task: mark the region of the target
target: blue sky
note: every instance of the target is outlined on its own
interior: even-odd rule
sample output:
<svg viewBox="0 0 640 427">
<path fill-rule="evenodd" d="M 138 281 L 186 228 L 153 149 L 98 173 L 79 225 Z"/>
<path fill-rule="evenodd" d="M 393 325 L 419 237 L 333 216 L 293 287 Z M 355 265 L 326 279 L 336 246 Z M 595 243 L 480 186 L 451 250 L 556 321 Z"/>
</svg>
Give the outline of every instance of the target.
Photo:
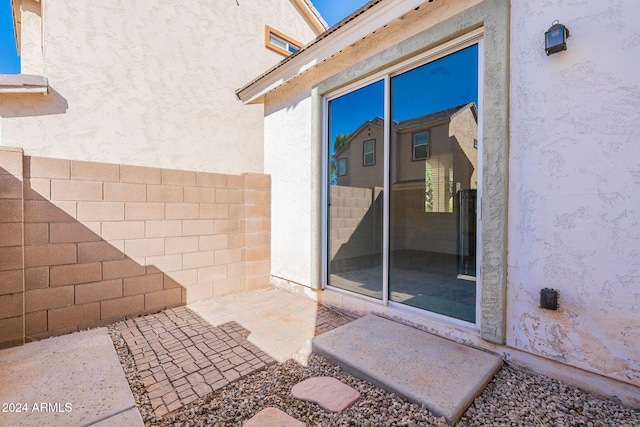
<svg viewBox="0 0 640 427">
<path fill-rule="evenodd" d="M 422 116 L 439 111 L 473 102 L 478 103 L 478 49 L 476 44 L 469 47 L 397 76 L 391 78 L 391 98 L 392 120 L 399 122 Z M 384 115 L 384 86 L 382 81 L 379 81 L 330 101 L 330 141 L 334 141 L 337 134 L 350 134 L 368 120 Z"/>
<path fill-rule="evenodd" d="M 12 22 L 12 17 L 10 4 L 10 0 L 0 0 L 0 74 L 16 74 L 20 72 L 20 60 L 16 52 L 14 32 Z M 311 0 L 316 8 L 321 14 L 330 27 L 366 3 L 366 0 Z"/>
<path fill-rule="evenodd" d="M 0 0 L 0 74 L 16 74 L 20 72 L 20 68 L 19 57 L 17 56 L 16 49 L 11 9 L 10 4 L 10 0 Z"/>
</svg>

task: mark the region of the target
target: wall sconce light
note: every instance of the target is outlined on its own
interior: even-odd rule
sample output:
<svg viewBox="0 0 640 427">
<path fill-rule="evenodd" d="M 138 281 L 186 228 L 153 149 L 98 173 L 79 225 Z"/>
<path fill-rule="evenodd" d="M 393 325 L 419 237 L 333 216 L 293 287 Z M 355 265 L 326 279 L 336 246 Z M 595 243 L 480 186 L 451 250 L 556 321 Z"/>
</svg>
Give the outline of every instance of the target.
<svg viewBox="0 0 640 427">
<path fill-rule="evenodd" d="M 545 34 L 545 51 L 547 56 L 567 49 L 566 44 L 566 40 L 570 35 L 569 31 L 565 26 L 561 24 L 557 20 L 552 23 L 552 25 Z"/>
</svg>

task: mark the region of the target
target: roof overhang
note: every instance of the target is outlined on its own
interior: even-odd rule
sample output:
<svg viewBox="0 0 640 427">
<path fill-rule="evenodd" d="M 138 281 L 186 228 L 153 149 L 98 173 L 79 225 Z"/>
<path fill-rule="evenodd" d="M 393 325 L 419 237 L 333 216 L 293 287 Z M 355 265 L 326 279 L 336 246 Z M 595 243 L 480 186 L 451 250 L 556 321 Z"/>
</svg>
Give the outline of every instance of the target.
<svg viewBox="0 0 640 427">
<path fill-rule="evenodd" d="M 291 0 L 298 8 L 302 13 L 309 24 L 317 35 L 322 33 L 329 27 L 320 14 L 315 8 L 309 0 Z"/>
<path fill-rule="evenodd" d="M 21 15 L 20 11 L 21 7 L 21 0 L 10 0 L 10 4 L 12 12 L 14 33 L 15 37 L 16 47 L 17 54 L 20 55 L 20 49 L 21 43 L 20 45 L 21 25 Z"/>
<path fill-rule="evenodd" d="M 410 12 L 423 4 L 433 0 L 372 0 L 360 9 L 342 21 L 330 28 L 300 50 L 282 61 L 243 87 L 236 91 L 237 97 L 245 103 L 261 103 L 265 94 L 287 82 L 386 25 L 390 22 Z"/>
</svg>

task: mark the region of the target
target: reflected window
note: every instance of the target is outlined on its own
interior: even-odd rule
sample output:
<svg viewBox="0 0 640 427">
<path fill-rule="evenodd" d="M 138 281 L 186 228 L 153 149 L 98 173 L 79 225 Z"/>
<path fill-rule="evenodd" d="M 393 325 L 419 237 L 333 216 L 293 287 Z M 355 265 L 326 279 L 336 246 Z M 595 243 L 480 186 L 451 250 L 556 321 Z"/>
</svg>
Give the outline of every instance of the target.
<svg viewBox="0 0 640 427">
<path fill-rule="evenodd" d="M 375 164 L 375 140 L 364 141 L 364 153 L 363 162 L 364 166 L 370 166 Z"/>
<path fill-rule="evenodd" d="M 343 158 L 338 160 L 338 176 L 343 176 L 347 174 L 347 159 L 345 158 Z"/>
<path fill-rule="evenodd" d="M 429 140 L 429 134 L 428 130 L 423 132 L 415 133 L 413 135 L 413 160 L 420 160 L 428 158 L 429 156 L 428 144 Z"/>
</svg>

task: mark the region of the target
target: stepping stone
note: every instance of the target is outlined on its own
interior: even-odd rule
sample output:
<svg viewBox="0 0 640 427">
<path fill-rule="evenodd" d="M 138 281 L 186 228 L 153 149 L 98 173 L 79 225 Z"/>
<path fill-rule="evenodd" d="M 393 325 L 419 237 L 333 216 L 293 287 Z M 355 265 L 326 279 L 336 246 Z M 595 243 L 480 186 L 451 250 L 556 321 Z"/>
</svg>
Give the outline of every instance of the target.
<svg viewBox="0 0 640 427">
<path fill-rule="evenodd" d="M 269 407 L 262 410 L 250 419 L 243 423 L 243 427 L 306 427 L 306 424 L 290 416 L 277 408 Z"/>
<path fill-rule="evenodd" d="M 312 402 L 317 404 L 325 410 L 329 412 L 339 413 L 350 406 L 360 398 L 360 393 L 353 388 L 332 377 L 314 377 L 303 381 L 293 386 L 291 391 L 294 397 L 298 399 Z"/>
</svg>

